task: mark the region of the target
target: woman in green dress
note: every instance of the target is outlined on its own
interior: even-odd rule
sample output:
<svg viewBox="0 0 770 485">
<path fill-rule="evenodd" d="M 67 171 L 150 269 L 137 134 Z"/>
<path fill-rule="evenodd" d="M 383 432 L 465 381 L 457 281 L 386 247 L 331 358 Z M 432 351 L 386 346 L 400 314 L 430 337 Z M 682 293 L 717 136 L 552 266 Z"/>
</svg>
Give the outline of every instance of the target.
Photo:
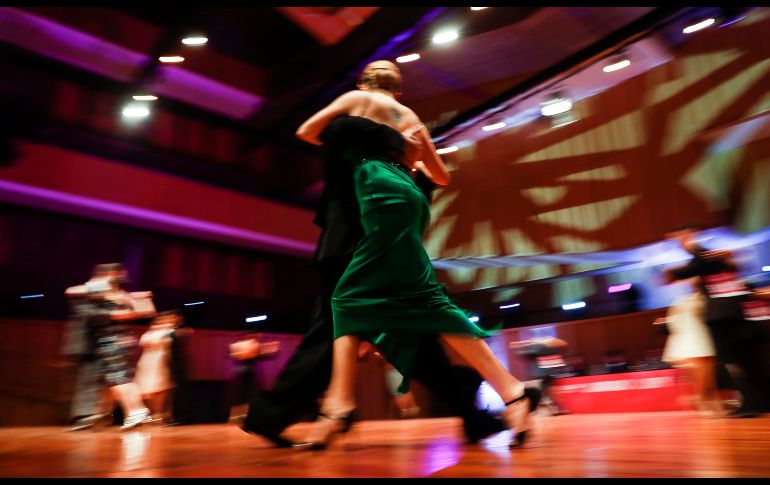
<svg viewBox="0 0 770 485">
<path fill-rule="evenodd" d="M 507 405 L 503 413 L 506 424 L 517 432 L 512 447 L 521 444 L 525 438 L 530 407 L 523 383 L 509 374 L 481 338 L 489 334 L 472 323 L 464 313 L 450 301 L 439 284 L 422 240 L 430 219 L 429 201 L 410 176 L 410 171 L 419 168 L 437 185 L 446 186 L 451 177 L 435 149 L 427 131 L 414 112 L 396 101 L 401 91 L 401 77 L 398 68 L 389 61 L 376 61 L 367 66 L 360 77 L 357 90 L 344 94 L 306 121 L 297 131 L 297 136 L 310 143 L 323 145 L 331 159 L 348 167 L 359 208 L 364 237 L 357 246 L 352 260 L 336 287 L 332 300 L 335 338 L 331 384 L 308 440 L 312 448 L 324 448 L 335 433 L 347 429 L 355 406 L 354 392 L 357 351 L 362 338 L 376 344 L 404 377 L 400 390 L 407 391 L 417 346 L 417 337 L 426 333 L 438 334 L 489 382 Z"/>
</svg>

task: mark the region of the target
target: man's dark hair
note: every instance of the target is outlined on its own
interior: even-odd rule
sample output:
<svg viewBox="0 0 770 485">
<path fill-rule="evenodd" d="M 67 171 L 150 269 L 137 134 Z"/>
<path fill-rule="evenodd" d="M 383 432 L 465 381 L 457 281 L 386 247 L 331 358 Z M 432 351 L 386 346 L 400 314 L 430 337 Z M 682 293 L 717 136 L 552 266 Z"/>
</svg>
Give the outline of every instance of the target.
<svg viewBox="0 0 770 485">
<path fill-rule="evenodd" d="M 120 272 L 125 271 L 125 266 L 121 263 L 107 263 L 103 264 L 98 264 L 94 267 L 93 272 L 94 275 L 110 272 Z"/>
</svg>

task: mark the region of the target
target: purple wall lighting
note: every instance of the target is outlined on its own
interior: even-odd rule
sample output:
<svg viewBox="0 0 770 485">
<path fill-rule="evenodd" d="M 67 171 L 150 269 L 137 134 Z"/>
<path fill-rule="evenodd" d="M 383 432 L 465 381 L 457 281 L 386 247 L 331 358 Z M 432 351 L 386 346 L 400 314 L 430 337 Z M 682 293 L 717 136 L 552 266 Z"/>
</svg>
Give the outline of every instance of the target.
<svg viewBox="0 0 770 485">
<path fill-rule="evenodd" d="M 630 283 L 623 283 L 625 284 L 613 285 L 608 288 L 608 293 L 614 293 L 621 292 L 629 290 L 632 286 L 632 284 Z"/>
</svg>

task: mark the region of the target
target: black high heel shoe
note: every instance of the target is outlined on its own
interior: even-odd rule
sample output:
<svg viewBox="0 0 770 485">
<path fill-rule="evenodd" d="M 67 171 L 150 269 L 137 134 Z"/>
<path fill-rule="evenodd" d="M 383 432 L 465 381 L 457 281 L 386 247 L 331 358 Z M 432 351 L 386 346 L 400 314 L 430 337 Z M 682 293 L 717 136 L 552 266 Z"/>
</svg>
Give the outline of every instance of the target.
<svg viewBox="0 0 770 485">
<path fill-rule="evenodd" d="M 333 439 L 333 436 L 338 433 L 343 434 L 348 432 L 351 430 L 354 420 L 354 414 L 352 410 L 347 415 L 331 416 L 327 414 L 321 413 L 318 414 L 319 419 L 327 420 L 338 423 L 339 429 L 336 430 L 332 429 L 330 433 L 326 436 L 326 440 L 322 442 L 307 441 L 295 443 L 294 447 L 299 449 L 312 450 L 322 450 L 326 449 Z"/>
<path fill-rule="evenodd" d="M 270 441 L 279 448 L 290 448 L 296 445 L 295 443 L 283 437 L 278 434 L 258 427 L 253 425 L 245 418 L 242 418 L 238 420 L 242 430 L 250 434 L 257 435 Z"/>
<path fill-rule="evenodd" d="M 525 421 L 529 415 L 536 410 L 542 398 L 542 392 L 536 388 L 525 388 L 521 396 L 505 403 L 506 408 L 509 406 L 514 405 L 526 399 L 527 401 L 527 411 L 525 417 L 519 419 L 520 422 L 514 422 L 512 427 L 515 433 L 514 439 L 509 443 L 509 448 L 519 448 L 526 442 L 529 436 L 529 428 Z"/>
</svg>

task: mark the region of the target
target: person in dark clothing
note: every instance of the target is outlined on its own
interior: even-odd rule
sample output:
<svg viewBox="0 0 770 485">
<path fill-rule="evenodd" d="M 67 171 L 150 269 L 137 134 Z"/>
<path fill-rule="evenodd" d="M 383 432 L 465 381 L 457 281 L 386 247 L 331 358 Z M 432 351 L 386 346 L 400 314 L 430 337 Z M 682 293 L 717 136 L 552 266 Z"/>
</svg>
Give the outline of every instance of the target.
<svg viewBox="0 0 770 485">
<path fill-rule="evenodd" d="M 557 374 L 565 372 L 567 368 L 563 355 L 568 345 L 565 340 L 554 338 L 542 338 L 509 343 L 509 347 L 526 360 L 530 365 L 531 378 L 541 380 L 540 388 L 542 393 L 542 401 L 544 406 L 548 407 L 552 415 L 560 415 L 565 413 L 550 396 L 549 391 Z"/>
<path fill-rule="evenodd" d="M 290 441 L 280 435 L 284 429 L 309 414 L 316 414 L 317 400 L 329 386 L 331 375 L 334 336 L 331 303 L 332 294 L 340 278 L 351 261 L 356 246 L 363 236 L 352 173 L 344 163 L 338 163 L 330 153 L 325 159 L 323 174 L 325 186 L 314 222 L 322 229 L 314 257 L 315 266 L 321 275 L 321 287 L 315 306 L 311 326 L 293 355 L 279 375 L 272 389 L 257 393 L 251 401 L 247 416 L 243 423 L 244 431 L 260 435 L 282 447 L 293 446 Z M 476 408 L 476 394 L 482 380 L 478 373 L 466 367 L 452 365 L 438 341 L 438 335 L 421 336 L 413 377 L 454 408 L 463 421 L 463 428 L 467 440 L 472 443 L 505 429 L 502 420 Z M 434 186 L 418 171 L 413 173 L 420 187 L 429 196 Z M 381 353 L 388 359 L 388 352 L 380 348 Z"/>
<path fill-rule="evenodd" d="M 697 277 L 702 293 L 707 296 L 705 320 L 715 344 L 717 361 L 725 366 L 742 398 L 740 407 L 729 416 L 747 418 L 759 416 L 767 405 L 762 397 L 766 380 L 761 362 L 761 351 L 763 340 L 762 328 L 755 322 L 748 321 L 744 318 L 743 305 L 747 298 L 752 292 L 738 274 L 738 270 L 729 251 L 709 251 L 699 245 L 695 238 L 698 232 L 697 226 L 685 226 L 669 232 L 666 237 L 679 242 L 693 257 L 686 265 L 667 270 L 666 275 L 669 282 L 673 282 Z"/>
<path fill-rule="evenodd" d="M 171 333 L 171 345 L 169 361 L 169 370 L 173 386 L 171 397 L 171 405 L 173 421 L 169 425 L 180 425 L 193 423 L 189 403 L 189 375 L 188 364 L 186 354 L 187 343 L 193 331 L 189 328 L 182 327 L 183 321 L 180 314 L 177 326 Z"/>
<path fill-rule="evenodd" d="M 236 391 L 232 404 L 238 405 L 248 403 L 251 399 L 255 391 L 255 366 L 258 360 L 277 354 L 280 349 L 280 341 L 264 342 L 260 342 L 261 334 L 253 332 L 247 334 L 237 341 L 230 345 L 230 355 L 237 363 L 235 374 L 235 383 Z"/>
<path fill-rule="evenodd" d="M 85 297 L 70 299 L 71 315 L 64 328 L 61 355 L 73 368 L 75 375 L 70 412 L 70 418 L 69 423 L 73 431 L 90 428 L 94 423 L 103 417 L 99 410 L 100 406 L 100 398 L 102 389 L 100 367 L 96 355 L 96 347 L 95 336 L 88 324 L 88 318 L 90 306 Z"/>
</svg>

